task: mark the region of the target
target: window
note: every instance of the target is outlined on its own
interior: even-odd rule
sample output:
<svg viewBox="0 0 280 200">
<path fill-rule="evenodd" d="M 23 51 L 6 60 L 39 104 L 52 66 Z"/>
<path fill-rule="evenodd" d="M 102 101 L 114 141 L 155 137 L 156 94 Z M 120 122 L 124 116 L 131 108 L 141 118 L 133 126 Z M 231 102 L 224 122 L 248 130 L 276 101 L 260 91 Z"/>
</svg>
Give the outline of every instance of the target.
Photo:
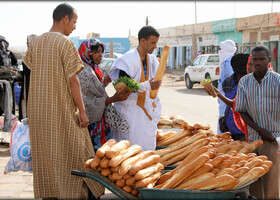
<svg viewBox="0 0 280 200">
<path fill-rule="evenodd" d="M 199 57 L 195 59 L 192 65 L 195 66 L 199 65 L 199 62 L 201 57 Z"/>
<path fill-rule="evenodd" d="M 200 60 L 199 65 L 203 65 L 205 61 L 205 56 L 202 56 Z"/>
<path fill-rule="evenodd" d="M 219 62 L 219 57 L 217 56 L 209 56 L 207 62 Z"/>
</svg>

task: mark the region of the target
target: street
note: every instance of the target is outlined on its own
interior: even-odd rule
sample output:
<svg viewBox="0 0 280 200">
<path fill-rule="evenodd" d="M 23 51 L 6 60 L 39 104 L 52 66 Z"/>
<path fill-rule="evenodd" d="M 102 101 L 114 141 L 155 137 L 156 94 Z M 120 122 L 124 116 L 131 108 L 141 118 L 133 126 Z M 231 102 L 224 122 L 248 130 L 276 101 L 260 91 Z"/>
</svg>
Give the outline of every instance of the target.
<svg viewBox="0 0 280 200">
<path fill-rule="evenodd" d="M 212 130 L 216 133 L 216 127 L 218 116 L 218 106 L 217 99 L 209 96 L 199 84 L 196 84 L 192 90 L 187 90 L 184 84 L 183 76 L 183 72 L 168 70 L 171 72 L 166 74 L 158 94 L 161 100 L 163 107 L 163 114 L 168 115 L 177 114 L 183 116 L 187 122 L 193 124 L 198 122 L 210 124 Z M 24 172 L 14 172 L 7 174 L 3 174 L 6 164 L 10 158 L 9 153 L 9 149 L 7 144 L 0 146 L 0 199 L 17 199 L 21 198 L 28 199 L 33 199 L 33 178 L 32 173 Z M 109 96 L 114 94 L 115 90 L 111 83 L 106 89 Z M 115 196 L 106 190 L 106 194 L 100 199 L 113 199 Z"/>
</svg>

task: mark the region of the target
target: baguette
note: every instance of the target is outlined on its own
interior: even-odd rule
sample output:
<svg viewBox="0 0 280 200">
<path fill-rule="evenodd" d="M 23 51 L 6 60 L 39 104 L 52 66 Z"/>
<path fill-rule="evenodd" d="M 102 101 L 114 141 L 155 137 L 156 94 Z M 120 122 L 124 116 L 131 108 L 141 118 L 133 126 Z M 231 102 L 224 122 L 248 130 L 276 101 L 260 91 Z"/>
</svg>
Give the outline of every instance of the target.
<svg viewBox="0 0 280 200">
<path fill-rule="evenodd" d="M 127 173 L 128 174 L 126 174 L 122 176 L 124 179 L 128 179 L 132 177 L 132 176 Z"/>
<path fill-rule="evenodd" d="M 142 150 L 141 146 L 140 146 L 136 144 L 130 147 L 126 149 L 125 149 L 118 154 L 118 155 L 114 157 L 110 160 L 109 165 L 111 167 L 115 167 L 121 164 L 122 162 L 130 157 L 135 155 L 136 154 L 137 154 L 142 151 Z"/>
<path fill-rule="evenodd" d="M 125 179 L 125 184 L 129 186 L 134 186 L 136 182 L 135 178 L 132 176 L 131 178 Z"/>
<path fill-rule="evenodd" d="M 264 163 L 263 162 L 261 159 L 255 159 L 257 158 L 254 159 L 251 161 L 245 164 L 244 167 L 249 167 L 247 168 L 251 169 L 255 167 L 260 166 Z"/>
<path fill-rule="evenodd" d="M 187 181 L 182 182 L 181 184 L 174 188 L 175 189 L 183 189 L 191 185 L 204 181 L 210 178 L 215 177 L 215 174 L 213 173 L 208 172 L 201 174 L 198 176 L 191 179 Z"/>
<path fill-rule="evenodd" d="M 161 176 L 161 172 L 157 172 L 148 177 L 141 180 L 139 180 L 135 183 L 135 187 L 137 188 L 141 188 L 146 186 L 151 183 L 155 181 Z"/>
<path fill-rule="evenodd" d="M 213 189 L 220 190 L 231 190 L 234 186 L 238 184 L 239 180 L 240 179 L 235 178 L 234 182 L 230 184 L 215 188 Z"/>
<path fill-rule="evenodd" d="M 103 168 L 108 168 L 109 166 L 109 161 L 111 160 L 106 157 L 103 157 L 100 161 L 99 165 Z"/>
<path fill-rule="evenodd" d="M 229 174 L 233 172 L 235 170 L 231 168 L 225 168 L 223 169 L 216 174 L 216 177 L 226 174 Z"/>
<path fill-rule="evenodd" d="M 208 136 L 204 133 L 199 133 L 197 134 L 192 136 L 180 144 L 163 149 L 159 150 L 156 150 L 155 153 L 161 156 L 163 156 L 171 152 L 175 151 L 184 147 L 191 144 L 200 139 L 205 138 Z"/>
<path fill-rule="evenodd" d="M 134 176 L 136 181 L 137 180 L 141 180 L 155 173 L 160 171 L 160 170 L 164 169 L 164 167 L 161 163 L 157 163 L 157 164 L 152 165 L 141 170 L 139 170 Z"/>
<path fill-rule="evenodd" d="M 111 174 L 107 177 L 113 182 L 114 182 L 116 181 L 117 180 L 113 178 L 112 174 Z"/>
<path fill-rule="evenodd" d="M 129 193 L 131 193 L 133 188 L 130 186 L 126 185 L 123 187 L 123 191 L 124 190 Z"/>
<path fill-rule="evenodd" d="M 247 167 L 241 167 L 231 172 L 230 175 L 234 177 L 234 178 L 238 178 L 242 176 L 247 173 L 250 169 Z"/>
<path fill-rule="evenodd" d="M 161 163 L 165 166 L 166 166 L 172 163 L 182 160 L 188 156 L 191 152 L 203 146 L 207 145 L 210 141 L 209 139 L 205 138 L 206 139 L 201 139 L 192 144 L 189 145 L 177 151 L 178 152 L 173 152 L 167 155 L 162 157 L 160 160 Z"/>
<path fill-rule="evenodd" d="M 187 130 L 184 130 L 177 132 L 174 136 L 169 138 L 166 140 L 158 142 L 158 144 L 156 145 L 163 146 L 168 146 L 168 145 L 177 141 L 189 135 L 191 135 L 191 131 Z"/>
<path fill-rule="evenodd" d="M 188 187 L 186 187 L 186 189 L 193 190 L 209 190 L 220 187 L 231 184 L 235 182 L 235 178 L 229 175 L 225 174 L 217 177 L 213 177 L 206 180 L 202 182 L 197 183 Z"/>
<path fill-rule="evenodd" d="M 131 192 L 131 193 L 133 196 L 137 196 L 139 192 L 138 191 L 137 189 L 133 188 Z"/>
<path fill-rule="evenodd" d="M 271 168 L 273 164 L 272 161 L 266 160 L 265 161 L 264 160 L 262 164 L 268 166 L 270 168 Z"/>
<path fill-rule="evenodd" d="M 262 167 L 255 167 L 248 172 L 239 178 L 239 182 L 235 187 L 234 185 L 233 189 L 241 188 L 240 187 L 248 182 L 258 179 L 265 171 L 266 170 Z"/>
<path fill-rule="evenodd" d="M 174 136 L 176 133 L 175 131 L 169 131 L 165 132 L 159 133 L 157 135 L 157 144 L 160 140 L 161 141 L 170 137 Z"/>
<path fill-rule="evenodd" d="M 118 167 L 112 167 L 110 168 L 112 172 L 116 172 L 119 171 L 120 166 L 116 166 Z"/>
<path fill-rule="evenodd" d="M 166 45 L 166 47 L 165 45 L 161 54 L 161 60 L 159 65 L 154 79 L 155 81 L 160 80 L 163 78 L 164 72 L 167 62 L 167 61 L 169 54 L 170 47 Z M 151 99 L 157 98 L 156 97 L 159 89 L 155 89 L 157 90 L 150 90 L 150 95 Z"/>
<path fill-rule="evenodd" d="M 257 156 L 257 158 L 263 160 L 263 161 L 267 161 L 268 160 L 267 156 L 263 155 L 259 156 Z"/>
<path fill-rule="evenodd" d="M 97 166 L 96 169 L 100 172 L 103 168 L 101 166 Z"/>
<path fill-rule="evenodd" d="M 115 144 L 109 149 L 107 150 L 105 154 L 107 158 L 111 159 L 112 158 L 118 154 L 121 150 L 126 149 L 130 146 L 130 142 L 127 140 L 121 140 L 121 141 Z"/>
<path fill-rule="evenodd" d="M 117 143 L 114 139 L 110 139 L 105 143 L 98 149 L 97 148 L 96 155 L 96 156 L 101 158 L 105 156 L 107 149 L 108 151 L 111 147 L 112 146 Z"/>
<path fill-rule="evenodd" d="M 101 174 L 106 177 L 110 175 L 111 174 L 113 173 L 111 171 L 110 168 L 105 168 L 104 170 L 104 167 L 101 171 Z"/>
<path fill-rule="evenodd" d="M 195 171 L 194 172 L 188 179 L 187 177 L 187 180 L 192 179 L 196 177 L 201 175 L 202 174 L 209 172 L 211 172 L 213 170 L 213 166 L 211 164 L 207 163 L 206 163 L 203 165 Z"/>
<path fill-rule="evenodd" d="M 85 161 L 85 166 L 86 168 L 90 168 L 91 167 L 91 163 L 93 159 L 94 158 L 90 159 L 89 159 Z"/>
<path fill-rule="evenodd" d="M 180 184 L 183 180 L 189 177 L 195 170 L 199 168 L 206 162 L 210 159 L 208 155 L 203 154 L 198 157 L 198 158 L 191 162 L 185 165 L 174 175 L 168 180 L 166 181 L 162 187 L 163 189 L 166 188 L 171 189 L 175 187 Z M 182 165 L 184 163 L 183 161 Z"/>
<path fill-rule="evenodd" d="M 208 161 L 208 163 L 212 165 L 214 167 L 215 167 L 225 159 L 225 156 L 224 155 L 220 155 L 218 156 L 217 156 L 211 160 Z"/>
<path fill-rule="evenodd" d="M 139 170 L 146 168 L 146 167 L 154 164 L 158 162 L 159 162 L 160 158 L 160 156 L 158 155 L 152 155 L 148 157 L 135 163 L 129 170 L 128 172 L 131 176 L 136 174 Z"/>
<path fill-rule="evenodd" d="M 125 179 L 121 179 L 117 180 L 115 184 L 119 187 L 121 187 L 121 188 L 125 186 Z"/>
<path fill-rule="evenodd" d="M 115 180 L 117 180 L 122 179 L 122 176 L 117 172 L 113 172 L 112 174 L 112 178 Z"/>
<path fill-rule="evenodd" d="M 173 170 L 166 173 L 161 176 L 157 181 L 156 185 L 158 185 L 162 184 L 168 180 L 169 179 L 182 168 L 183 168 L 188 164 L 199 157 L 202 154 L 208 151 L 209 148 L 205 146 L 195 150 L 186 157 L 179 166 L 174 169 Z"/>
<path fill-rule="evenodd" d="M 119 171 L 120 175 L 124 175 L 128 173 L 129 169 L 138 161 L 148 157 L 148 156 L 153 155 L 154 155 L 154 152 L 152 151 L 145 151 L 143 152 L 142 152 L 134 156 L 129 158 L 123 162 L 120 166 L 120 167 Z"/>
<path fill-rule="evenodd" d="M 93 170 L 94 169 L 99 165 L 101 158 L 96 156 L 92 159 L 92 160 L 90 164 L 90 166 Z"/>
<path fill-rule="evenodd" d="M 224 160 L 219 164 L 215 167 L 218 168 L 221 170 L 230 166 L 231 164 L 231 160 L 229 159 L 225 159 L 227 160 Z"/>
<path fill-rule="evenodd" d="M 249 143 L 242 148 L 238 153 L 243 153 L 247 154 L 251 152 L 263 144 L 263 141 L 261 140 L 256 140 L 254 141 L 250 143 Z"/>
</svg>

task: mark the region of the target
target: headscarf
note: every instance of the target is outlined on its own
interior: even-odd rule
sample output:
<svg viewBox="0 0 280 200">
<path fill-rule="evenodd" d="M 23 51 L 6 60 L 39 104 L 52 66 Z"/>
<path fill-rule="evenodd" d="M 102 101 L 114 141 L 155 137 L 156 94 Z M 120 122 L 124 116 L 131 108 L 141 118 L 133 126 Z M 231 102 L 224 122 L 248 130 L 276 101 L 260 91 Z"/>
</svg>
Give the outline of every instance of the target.
<svg viewBox="0 0 280 200">
<path fill-rule="evenodd" d="M 84 40 L 81 44 L 78 51 L 83 62 L 91 66 L 92 66 L 93 70 L 95 71 L 96 75 L 101 82 L 103 82 L 103 74 L 99 67 L 95 62 L 93 59 L 92 55 L 91 46 L 98 46 L 102 45 L 104 50 L 105 50 L 105 44 L 100 41 L 96 39 L 86 39 L 88 40 Z"/>
<path fill-rule="evenodd" d="M 247 65 L 246 67 L 247 73 L 248 71 L 249 63 L 252 56 L 250 55 L 248 59 Z"/>
<path fill-rule="evenodd" d="M 222 66 L 225 61 L 229 58 L 233 56 L 236 51 L 235 42 L 231 40 L 226 40 L 220 43 L 220 45 L 221 51 L 220 49 L 219 54 L 220 66 Z"/>
</svg>

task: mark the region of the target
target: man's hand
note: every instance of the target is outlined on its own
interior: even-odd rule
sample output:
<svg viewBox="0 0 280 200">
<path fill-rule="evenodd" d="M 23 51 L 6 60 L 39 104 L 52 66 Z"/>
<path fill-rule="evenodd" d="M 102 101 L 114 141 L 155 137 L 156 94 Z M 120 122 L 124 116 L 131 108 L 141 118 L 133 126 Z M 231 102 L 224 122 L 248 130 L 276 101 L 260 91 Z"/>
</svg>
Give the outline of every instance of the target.
<svg viewBox="0 0 280 200">
<path fill-rule="evenodd" d="M 106 87 L 108 84 L 112 82 L 111 77 L 110 79 L 109 75 L 108 75 L 104 77 L 104 86 Z"/>
<path fill-rule="evenodd" d="M 258 134 L 262 137 L 262 140 L 270 142 L 272 142 L 276 139 L 270 135 L 269 131 L 266 130 L 262 128 L 259 128 L 259 130 L 257 130 Z"/>
<path fill-rule="evenodd" d="M 86 128 L 88 126 L 89 122 L 89 120 L 86 114 L 86 112 L 80 112 L 79 121 L 80 119 L 80 125 L 82 128 Z"/>
<path fill-rule="evenodd" d="M 150 80 L 149 81 L 151 88 L 151 90 L 155 90 L 160 88 L 162 81 L 163 80 L 154 81 L 154 78 L 153 78 Z"/>
</svg>

